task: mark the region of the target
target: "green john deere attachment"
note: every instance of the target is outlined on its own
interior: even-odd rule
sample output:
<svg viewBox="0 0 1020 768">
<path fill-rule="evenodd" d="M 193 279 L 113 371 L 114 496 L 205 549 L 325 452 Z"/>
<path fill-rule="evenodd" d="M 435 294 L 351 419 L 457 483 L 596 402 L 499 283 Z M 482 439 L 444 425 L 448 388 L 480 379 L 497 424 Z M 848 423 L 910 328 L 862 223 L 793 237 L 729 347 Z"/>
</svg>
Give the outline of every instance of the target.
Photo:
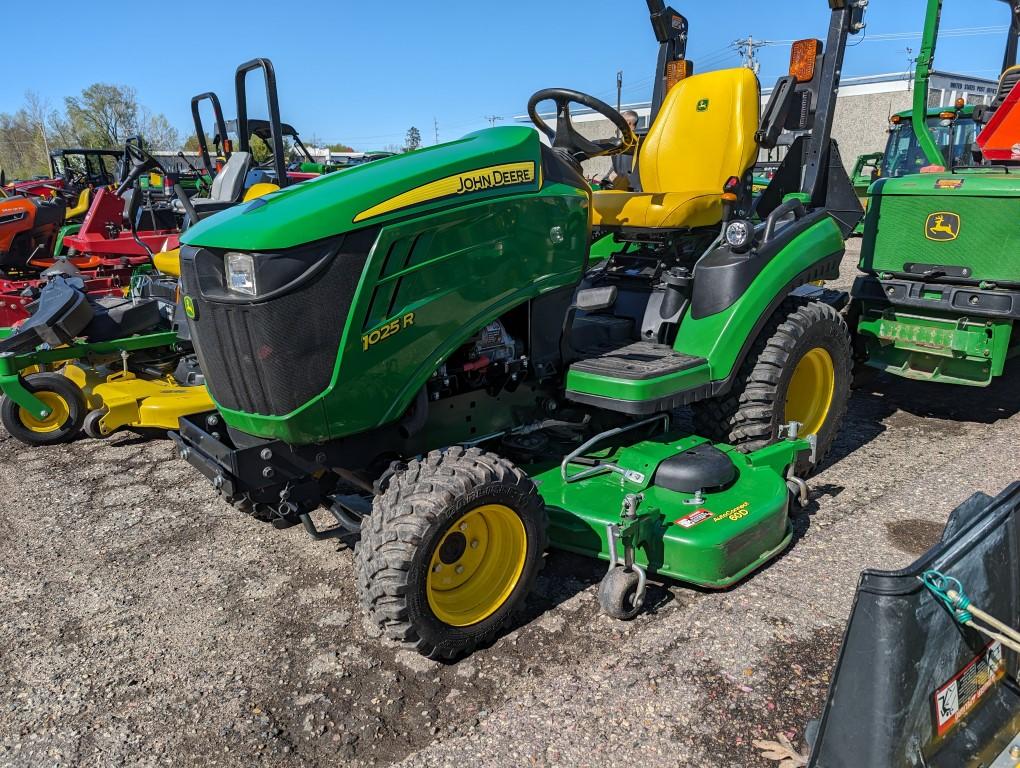
<svg viewBox="0 0 1020 768">
<path fill-rule="evenodd" d="M 561 465 L 532 473 L 550 516 L 549 536 L 553 546 L 609 561 L 611 565 L 639 566 L 649 572 L 710 588 L 725 588 L 737 582 L 783 550 L 790 543 L 789 494 L 784 476 L 799 454 L 812 452 L 813 441 L 791 438 L 748 454 L 697 437 L 670 432 L 634 443 L 605 447 L 606 441 L 651 425 L 668 423 L 668 417 L 658 416 L 595 436 L 563 459 Z"/>
</svg>

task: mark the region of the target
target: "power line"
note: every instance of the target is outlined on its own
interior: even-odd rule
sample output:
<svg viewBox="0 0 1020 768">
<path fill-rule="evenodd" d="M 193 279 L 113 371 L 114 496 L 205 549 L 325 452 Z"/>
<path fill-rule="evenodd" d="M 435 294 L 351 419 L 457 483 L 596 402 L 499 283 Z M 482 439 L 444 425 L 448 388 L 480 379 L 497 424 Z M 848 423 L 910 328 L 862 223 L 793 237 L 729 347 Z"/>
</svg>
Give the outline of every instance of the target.
<svg viewBox="0 0 1020 768">
<path fill-rule="evenodd" d="M 756 54 L 758 49 L 776 44 L 767 40 L 756 40 L 750 35 L 745 39 L 739 39 L 734 41 L 731 45 L 736 49 L 737 53 L 744 61 L 743 67 L 751 70 L 757 74 L 760 68 L 760 62 L 758 62 Z"/>
</svg>

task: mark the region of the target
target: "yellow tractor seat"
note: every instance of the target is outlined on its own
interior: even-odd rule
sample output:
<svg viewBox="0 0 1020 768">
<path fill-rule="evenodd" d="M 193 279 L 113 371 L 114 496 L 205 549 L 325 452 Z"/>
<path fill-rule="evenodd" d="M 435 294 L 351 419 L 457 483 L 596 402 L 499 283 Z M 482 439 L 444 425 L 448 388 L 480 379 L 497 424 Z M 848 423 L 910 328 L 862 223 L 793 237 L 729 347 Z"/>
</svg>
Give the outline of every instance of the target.
<svg viewBox="0 0 1020 768">
<path fill-rule="evenodd" d="M 720 222 L 722 214 L 720 189 L 698 191 L 657 193 L 649 192 L 602 191 L 595 193 L 593 223 L 598 226 L 609 227 L 675 228 L 708 226 Z"/>
<path fill-rule="evenodd" d="M 79 194 L 76 204 L 72 207 L 66 210 L 65 215 L 65 220 L 83 217 L 89 210 L 91 200 L 90 189 L 85 187 Z"/>
<path fill-rule="evenodd" d="M 754 137 L 759 125 L 760 91 L 757 78 L 749 68 L 735 68 L 696 75 L 680 81 L 669 92 L 639 151 L 638 164 L 644 192 L 593 191 L 593 225 L 604 227 L 653 228 L 688 228 L 716 225 L 723 219 L 721 195 L 726 181 L 733 176 L 741 177 L 755 162 L 759 149 Z"/>
</svg>

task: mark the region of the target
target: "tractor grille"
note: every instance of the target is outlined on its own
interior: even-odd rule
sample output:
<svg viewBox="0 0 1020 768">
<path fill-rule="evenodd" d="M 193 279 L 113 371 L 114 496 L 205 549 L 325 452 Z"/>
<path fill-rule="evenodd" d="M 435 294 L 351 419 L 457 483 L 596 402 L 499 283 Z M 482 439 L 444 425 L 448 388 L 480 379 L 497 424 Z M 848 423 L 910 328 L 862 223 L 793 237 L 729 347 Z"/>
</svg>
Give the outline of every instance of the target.
<svg viewBox="0 0 1020 768">
<path fill-rule="evenodd" d="M 1020 281 L 1020 266 L 1014 257 L 1020 250 L 1020 199 L 1004 197 L 922 196 L 891 195 L 872 197 L 862 251 L 861 266 L 867 270 L 899 273 L 912 271 L 905 265 L 916 264 L 969 268 L 969 280 L 1007 282 Z M 934 241 L 925 237 L 925 227 L 929 215 L 938 212 L 954 213 L 961 217 L 958 238 L 950 241 Z"/>
<path fill-rule="evenodd" d="M 277 416 L 287 415 L 327 389 L 330 384 L 350 306 L 367 258 L 368 247 L 350 253 L 342 245 L 325 266 L 284 292 L 276 292 L 266 301 L 218 300 L 217 289 L 222 283 L 223 252 L 198 249 L 194 259 L 182 259 L 182 282 L 186 294 L 194 300 L 195 318 L 191 323 L 194 346 L 208 386 L 215 400 L 224 408 L 253 414 Z M 218 264 L 219 275 L 211 271 Z"/>
</svg>

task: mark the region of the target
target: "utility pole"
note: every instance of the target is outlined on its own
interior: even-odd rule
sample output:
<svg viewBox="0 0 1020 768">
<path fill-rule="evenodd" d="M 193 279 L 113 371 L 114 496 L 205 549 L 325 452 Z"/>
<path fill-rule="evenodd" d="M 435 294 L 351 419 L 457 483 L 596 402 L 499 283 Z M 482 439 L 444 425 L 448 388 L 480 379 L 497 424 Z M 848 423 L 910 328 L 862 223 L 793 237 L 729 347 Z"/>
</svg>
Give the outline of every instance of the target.
<svg viewBox="0 0 1020 768">
<path fill-rule="evenodd" d="M 623 70 L 619 70 L 616 77 L 617 85 L 617 113 L 621 110 L 622 105 L 621 101 L 622 97 L 623 73 Z"/>
<path fill-rule="evenodd" d="M 757 49 L 764 47 L 771 44 L 768 40 L 756 40 L 750 35 L 745 39 L 741 39 L 735 40 L 732 44 L 737 50 L 739 56 L 745 60 L 743 66 L 758 74 L 760 67 L 760 63 L 757 59 L 756 54 Z"/>
<path fill-rule="evenodd" d="M 911 47 L 905 47 L 908 65 L 907 76 L 908 91 L 913 90 L 914 70 L 917 58 L 913 56 L 913 51 Z"/>
<path fill-rule="evenodd" d="M 438 121 L 436 117 L 434 117 L 434 143 L 437 144 L 439 143 L 439 132 Z"/>
<path fill-rule="evenodd" d="M 488 115 L 484 118 L 489 121 L 490 127 L 493 127 L 497 121 L 502 121 L 505 119 L 501 116 L 495 115 Z"/>
</svg>

